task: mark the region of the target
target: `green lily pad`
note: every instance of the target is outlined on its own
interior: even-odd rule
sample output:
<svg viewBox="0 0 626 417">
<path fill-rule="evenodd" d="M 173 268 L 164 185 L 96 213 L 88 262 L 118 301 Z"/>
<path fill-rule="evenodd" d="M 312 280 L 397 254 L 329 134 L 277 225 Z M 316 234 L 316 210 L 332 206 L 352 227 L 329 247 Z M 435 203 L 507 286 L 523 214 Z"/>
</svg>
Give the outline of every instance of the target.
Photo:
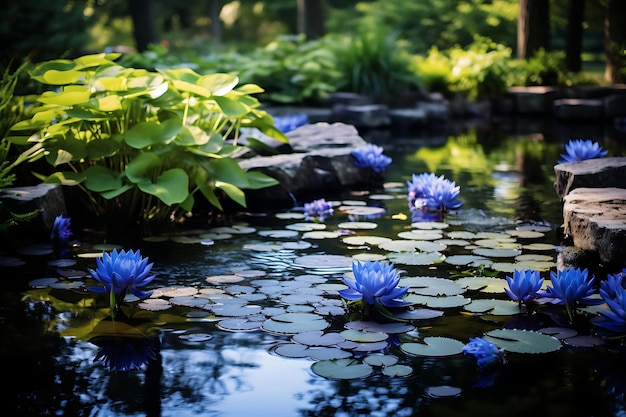
<svg viewBox="0 0 626 417">
<path fill-rule="evenodd" d="M 409 265 L 430 265 L 440 263 L 446 260 L 446 256 L 439 252 L 426 252 L 422 253 L 416 252 L 409 252 L 393 253 L 393 252 L 388 254 L 387 258 L 392 262 L 400 264 Z"/>
<path fill-rule="evenodd" d="M 367 356 L 363 360 L 363 362 L 372 366 L 377 367 L 381 367 L 395 365 L 398 361 L 398 357 L 393 355 L 377 354 L 372 354 Z"/>
<path fill-rule="evenodd" d="M 349 329 L 341 332 L 338 334 L 346 340 L 355 342 L 364 343 L 368 343 L 384 341 L 388 338 L 388 334 L 380 332 L 374 332 L 362 331 L 354 329 Z"/>
<path fill-rule="evenodd" d="M 283 314 L 275 315 L 263 322 L 262 327 L 263 330 L 275 333 L 284 334 L 292 334 L 318 330 L 323 330 L 329 327 L 329 323 L 325 321 L 322 317 L 315 314 L 307 313 L 285 313 Z"/>
<path fill-rule="evenodd" d="M 507 280 L 499 278 L 476 276 L 478 277 L 463 277 L 456 280 L 455 282 L 462 287 L 468 289 L 466 290 L 478 291 L 486 293 L 503 293 L 505 288 L 508 288 Z"/>
<path fill-rule="evenodd" d="M 500 315 L 512 315 L 519 314 L 520 310 L 518 302 L 510 300 L 488 299 L 477 299 L 468 304 L 464 308 L 465 310 L 473 313 L 481 314 Z"/>
<path fill-rule="evenodd" d="M 372 366 L 359 362 L 354 359 L 338 359 L 334 360 L 322 360 L 315 363 L 311 366 L 312 372 L 319 376 L 330 379 L 337 380 L 362 379 L 372 374 L 374 370 Z"/>
<path fill-rule="evenodd" d="M 461 294 L 465 291 L 463 287 L 453 280 L 442 278 L 423 276 L 416 277 L 405 277 L 400 279 L 399 286 L 405 287 L 406 286 L 410 287 L 410 291 L 415 294 L 433 296 L 446 295 L 448 296 Z"/>
<path fill-rule="evenodd" d="M 500 348 L 510 352 L 535 354 L 552 352 L 557 351 L 562 347 L 561 343 L 557 338 L 541 333 L 527 330 L 507 329 L 496 329 L 486 333 L 485 338 L 493 343 Z"/>
<path fill-rule="evenodd" d="M 384 366 L 381 371 L 384 375 L 391 377 L 405 377 L 410 376 L 413 372 L 413 368 L 407 365 L 397 364 L 393 364 L 395 365 Z"/>
<path fill-rule="evenodd" d="M 348 245 L 354 245 L 358 246 L 365 245 L 371 245 L 378 246 L 383 243 L 389 242 L 392 240 L 386 237 L 372 236 L 349 236 L 342 239 L 342 242 Z"/>
<path fill-rule="evenodd" d="M 432 308 L 449 308 L 460 307 L 470 303 L 472 300 L 461 295 L 447 296 L 439 296 L 439 297 L 414 294 L 408 294 L 404 300 L 415 304 L 425 305 Z"/>
<path fill-rule="evenodd" d="M 454 339 L 443 337 L 425 337 L 422 343 L 408 342 L 400 344 L 400 349 L 405 352 L 410 354 L 424 356 L 448 356 L 462 353 L 464 347 L 464 343 Z"/>
</svg>

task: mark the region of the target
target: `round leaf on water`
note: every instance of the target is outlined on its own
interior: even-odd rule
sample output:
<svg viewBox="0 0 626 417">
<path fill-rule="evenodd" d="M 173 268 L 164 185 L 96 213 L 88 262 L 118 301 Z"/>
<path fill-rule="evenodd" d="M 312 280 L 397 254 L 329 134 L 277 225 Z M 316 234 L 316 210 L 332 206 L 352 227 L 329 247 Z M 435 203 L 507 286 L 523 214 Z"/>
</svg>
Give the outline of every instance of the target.
<svg viewBox="0 0 626 417">
<path fill-rule="evenodd" d="M 372 236 L 350 236 L 343 239 L 342 238 L 342 242 L 348 245 L 354 245 L 358 246 L 363 245 L 372 245 L 377 246 L 384 243 L 392 241 L 391 239 L 386 237 Z"/>
<path fill-rule="evenodd" d="M 353 260 L 349 257 L 338 255 L 305 255 L 294 259 L 293 263 L 300 266 L 316 268 L 338 268 L 351 267 Z"/>
<path fill-rule="evenodd" d="M 399 286 L 403 287 L 408 286 L 411 292 L 416 294 L 433 296 L 442 295 L 458 295 L 463 293 L 464 289 L 455 281 L 443 278 L 423 276 L 417 277 L 405 277 L 400 279 Z"/>
<path fill-rule="evenodd" d="M 460 307 L 465 305 L 471 302 L 471 299 L 463 297 L 462 295 L 446 296 L 442 296 L 438 297 L 421 295 L 415 294 L 408 294 L 403 300 L 416 304 L 425 305 L 432 308 L 449 308 Z"/>
<path fill-rule="evenodd" d="M 372 332 L 362 331 L 353 329 L 349 329 L 341 332 L 338 334 L 346 340 L 362 343 L 367 343 L 378 342 L 386 340 L 389 336 L 385 333 L 379 332 Z"/>
<path fill-rule="evenodd" d="M 337 226 L 342 229 L 346 229 L 367 230 L 371 230 L 377 228 L 378 226 L 376 223 L 372 222 L 345 222 L 337 224 L 339 225 Z"/>
<path fill-rule="evenodd" d="M 397 364 L 399 358 L 393 355 L 376 354 L 372 354 L 367 356 L 363 360 L 363 362 L 375 367 L 389 366 Z"/>
<path fill-rule="evenodd" d="M 384 323 L 380 323 L 372 321 L 353 321 L 346 323 L 345 327 L 348 329 L 360 330 L 368 332 L 379 332 L 383 333 L 392 334 L 404 333 L 409 332 L 415 329 L 414 326 L 407 323 L 395 322 Z"/>
<path fill-rule="evenodd" d="M 424 343 L 419 343 L 409 342 L 400 344 L 400 349 L 406 353 L 423 356 L 447 356 L 459 354 L 463 351 L 464 343 L 454 339 L 443 337 L 424 337 Z"/>
<path fill-rule="evenodd" d="M 321 331 L 311 331 L 307 332 L 299 333 L 293 336 L 292 339 L 297 342 L 309 346 L 331 346 L 346 340 L 337 333 L 325 333 Z"/>
<path fill-rule="evenodd" d="M 443 316 L 443 311 L 424 308 L 418 308 L 411 310 L 405 310 L 395 313 L 394 316 L 399 319 L 410 320 L 422 320 L 435 318 Z"/>
<path fill-rule="evenodd" d="M 494 262 L 487 258 L 482 256 L 472 255 L 451 255 L 446 258 L 445 262 L 452 265 L 456 265 L 460 266 L 462 265 L 467 266 L 478 267 L 482 265 L 488 267 Z"/>
<path fill-rule="evenodd" d="M 483 314 L 487 313 L 491 315 L 510 315 L 519 314 L 520 310 L 518 302 L 510 300 L 486 299 L 476 299 L 464 307 L 465 310 L 474 313 Z"/>
<path fill-rule="evenodd" d="M 500 348 L 510 352 L 535 354 L 540 353 L 545 353 L 557 351 L 562 347 L 561 342 L 554 337 L 544 334 L 532 331 L 512 329 L 496 329 L 486 333 L 485 338 L 493 343 Z"/>
<path fill-rule="evenodd" d="M 421 253 L 417 252 L 411 253 L 410 252 L 394 253 L 393 252 L 388 254 L 388 259 L 392 262 L 400 264 L 409 265 L 427 265 L 436 264 L 440 263 L 444 261 L 446 257 L 442 253 L 436 252 L 427 252 Z"/>
<path fill-rule="evenodd" d="M 449 224 L 442 222 L 432 221 L 434 222 L 415 222 L 411 223 L 411 228 L 415 229 L 430 230 L 434 229 L 438 230 L 447 229 L 449 226 Z"/>
<path fill-rule="evenodd" d="M 473 250 L 473 253 L 480 256 L 489 257 L 495 257 L 499 258 L 514 257 L 519 255 L 520 251 L 516 249 L 509 249 L 487 248 L 478 248 Z"/>
<path fill-rule="evenodd" d="M 373 367 L 367 364 L 361 363 L 353 359 L 349 359 L 326 360 L 322 360 L 315 363 L 311 366 L 312 372 L 319 376 L 324 377 L 329 379 L 340 380 L 359 379 L 367 377 L 373 373 Z"/>
<path fill-rule="evenodd" d="M 381 372 L 385 375 L 391 377 L 405 377 L 411 375 L 413 372 L 413 368 L 407 365 L 397 364 L 393 364 L 395 365 L 384 366 Z"/>
<path fill-rule="evenodd" d="M 503 293 L 505 288 L 508 288 L 507 280 L 503 279 L 490 277 L 485 277 L 479 276 L 477 277 L 463 277 L 456 280 L 455 282 L 462 287 L 468 290 L 478 291 L 486 293 Z"/>
<path fill-rule="evenodd" d="M 323 330 L 330 326 L 322 317 L 314 314 L 306 313 L 286 313 L 284 314 L 276 315 L 262 323 L 262 329 L 271 332 L 286 334 L 292 334 L 318 330 Z"/>
</svg>

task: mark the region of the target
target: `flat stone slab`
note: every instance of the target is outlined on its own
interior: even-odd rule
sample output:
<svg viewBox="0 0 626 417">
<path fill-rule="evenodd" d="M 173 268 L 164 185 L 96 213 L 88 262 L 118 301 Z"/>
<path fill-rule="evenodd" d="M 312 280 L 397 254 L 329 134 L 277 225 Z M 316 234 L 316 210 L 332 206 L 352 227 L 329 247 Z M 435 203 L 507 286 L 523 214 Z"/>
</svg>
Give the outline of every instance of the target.
<svg viewBox="0 0 626 417">
<path fill-rule="evenodd" d="M 626 157 L 605 157 L 554 165 L 555 178 L 554 188 L 558 197 L 562 199 L 576 188 L 585 187 L 591 188 L 608 187 L 626 188 Z"/>
<path fill-rule="evenodd" d="M 575 246 L 586 251 L 594 252 L 603 263 L 624 265 L 626 261 L 626 188 L 607 187 L 605 188 L 577 188 L 573 190 L 565 197 L 563 206 L 564 228 L 565 235 L 571 238 Z"/>
</svg>

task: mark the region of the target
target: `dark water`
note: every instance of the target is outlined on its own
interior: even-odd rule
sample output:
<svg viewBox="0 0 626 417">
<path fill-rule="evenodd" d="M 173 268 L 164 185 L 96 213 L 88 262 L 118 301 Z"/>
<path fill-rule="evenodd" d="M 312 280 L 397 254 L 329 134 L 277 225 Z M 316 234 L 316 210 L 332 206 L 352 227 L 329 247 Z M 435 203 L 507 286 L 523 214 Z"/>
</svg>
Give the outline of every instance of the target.
<svg viewBox="0 0 626 417">
<path fill-rule="evenodd" d="M 79 270 L 68 282 L 85 280 L 84 272 L 95 265 L 94 257 L 79 254 L 102 251 L 86 242 L 72 254 L 78 263 L 67 268 L 47 265 L 52 256 L 17 255 L 26 265 L 2 268 L 3 291 L 0 307 L 0 352 L 5 388 L 2 392 L 3 416 L 236 416 L 479 416 L 525 416 L 535 413 L 548 416 L 626 416 L 626 360 L 623 343 L 612 339 L 601 346 L 567 345 L 556 352 L 537 354 L 506 354 L 507 362 L 482 371 L 465 355 L 438 357 L 409 355 L 392 342 L 382 351 L 412 369 L 408 376 L 387 376 L 379 368 L 366 378 L 337 380 L 321 377 L 312 371 L 313 359 L 288 357 L 275 353 L 276 346 L 290 341 L 291 335 L 258 329 L 225 331 L 223 318 L 241 318 L 235 313 L 211 314 L 215 312 L 178 304 L 160 312 L 131 308 L 133 326 L 125 327 L 125 340 L 113 339 L 105 300 L 79 286 L 75 288 L 33 288 L 27 283 L 35 278 L 58 278 L 62 271 Z M 411 218 L 401 189 L 413 173 L 434 172 L 460 184 L 463 209 L 447 218 L 454 230 L 500 232 L 525 224 L 538 224 L 547 230 L 544 237 L 533 242 L 559 245 L 557 229 L 562 220 L 561 205 L 553 192 L 554 168 L 564 143 L 531 135 L 488 134 L 472 131 L 464 134 L 389 141 L 383 144 L 394 162 L 386 174 L 387 180 L 398 185 L 369 194 L 358 190 L 328 197 L 345 203 L 353 199 L 385 208 L 384 216 L 372 220 L 339 212 L 327 221 L 327 230 L 338 230 L 341 221 L 376 221 L 378 228 L 355 233 L 392 237 L 411 228 Z M 151 260 L 158 275 L 151 287 L 220 289 L 239 299 L 252 288 L 248 306 L 308 313 L 314 303 L 286 301 L 295 293 L 260 291 L 258 280 L 274 280 L 281 284 L 323 280 L 325 284 L 339 283 L 346 268 L 315 268 L 296 262 L 301 255 L 352 255 L 363 252 L 380 255 L 383 251 L 343 244 L 342 237 L 330 238 L 274 237 L 260 235 L 261 230 L 287 230 L 285 226 L 302 220 L 278 219 L 272 216 L 244 216 L 240 219 L 255 231 L 217 240 L 212 244 L 147 241 L 135 248 Z M 443 317 L 415 321 L 414 337 L 437 336 L 463 341 L 495 328 L 535 329 L 563 324 L 549 314 L 496 316 L 471 315 L 458 308 L 445 308 Z M 470 268 L 441 263 L 429 265 L 398 265 L 410 276 L 450 277 Z M 144 362 L 136 371 L 111 370 L 98 356 L 104 350 Z M 329 322 L 325 332 L 341 332 L 347 321 L 344 315 L 328 313 L 322 317 Z M 207 278 L 241 272 L 245 279 L 235 283 L 207 284 Z M 287 241 L 310 243 L 310 247 L 273 249 L 263 246 Z M 452 387 L 459 395 L 432 395 L 436 387 Z M 621 152 L 617 144 L 600 141 L 614 156 Z M 315 285 L 303 285 L 303 295 L 317 295 Z M 338 296 L 326 293 L 322 296 L 338 302 Z M 495 271 L 494 275 L 502 279 L 507 273 Z M 141 329 L 142 337 L 137 337 L 134 329 Z M 556 250 L 546 253 L 556 258 Z M 581 333 L 590 330 L 582 324 Z"/>
</svg>

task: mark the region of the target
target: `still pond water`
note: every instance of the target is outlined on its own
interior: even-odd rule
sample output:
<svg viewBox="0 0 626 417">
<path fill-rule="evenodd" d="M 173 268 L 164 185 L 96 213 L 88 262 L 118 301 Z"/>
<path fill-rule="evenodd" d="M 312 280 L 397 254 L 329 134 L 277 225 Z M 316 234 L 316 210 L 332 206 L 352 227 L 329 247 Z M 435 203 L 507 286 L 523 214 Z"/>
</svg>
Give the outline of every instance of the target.
<svg viewBox="0 0 626 417">
<path fill-rule="evenodd" d="M 626 416 L 626 359 L 623 342 L 598 337 L 583 311 L 580 324 L 571 328 L 558 308 L 547 308 L 535 314 L 517 314 L 503 291 L 504 277 L 516 269 L 540 269 L 544 279 L 554 269 L 559 242 L 557 230 L 562 221 L 561 204 L 553 192 L 554 166 L 565 143 L 534 136 L 471 132 L 447 137 L 398 140 L 384 150 L 394 161 L 387 171 L 385 187 L 373 190 L 350 190 L 341 195 L 318 196 L 336 203 L 334 215 L 322 225 L 304 221 L 298 212 L 241 216 L 241 222 L 227 227 L 188 231 L 177 235 L 118 243 L 124 249 L 137 249 L 154 264 L 153 298 L 148 302 L 129 301 L 128 318 L 110 321 L 105 297 L 85 290 L 88 268 L 95 268 L 95 257 L 114 247 L 80 231 L 81 245 L 62 258 L 50 254 L 40 245 L 5 253 L 26 263 L 2 268 L 3 288 L 0 309 L 0 345 L 5 386 L 2 392 L 3 416 L 79 416 L 102 417 L 143 416 L 285 417 L 290 416 L 526 416 L 532 413 L 549 416 Z M 391 259 L 403 273 L 416 314 L 408 321 L 382 325 L 348 316 L 337 293 L 353 259 Z M 552 334 L 560 348 L 540 353 L 506 352 L 506 361 L 480 371 L 474 359 L 456 351 L 456 347 L 495 329 L 523 329 Z M 463 207 L 440 222 L 430 224 L 411 217 L 406 200 L 406 180 L 422 172 L 434 172 L 460 184 Z M 618 145 L 596 138 L 612 157 L 622 153 Z"/>
</svg>

